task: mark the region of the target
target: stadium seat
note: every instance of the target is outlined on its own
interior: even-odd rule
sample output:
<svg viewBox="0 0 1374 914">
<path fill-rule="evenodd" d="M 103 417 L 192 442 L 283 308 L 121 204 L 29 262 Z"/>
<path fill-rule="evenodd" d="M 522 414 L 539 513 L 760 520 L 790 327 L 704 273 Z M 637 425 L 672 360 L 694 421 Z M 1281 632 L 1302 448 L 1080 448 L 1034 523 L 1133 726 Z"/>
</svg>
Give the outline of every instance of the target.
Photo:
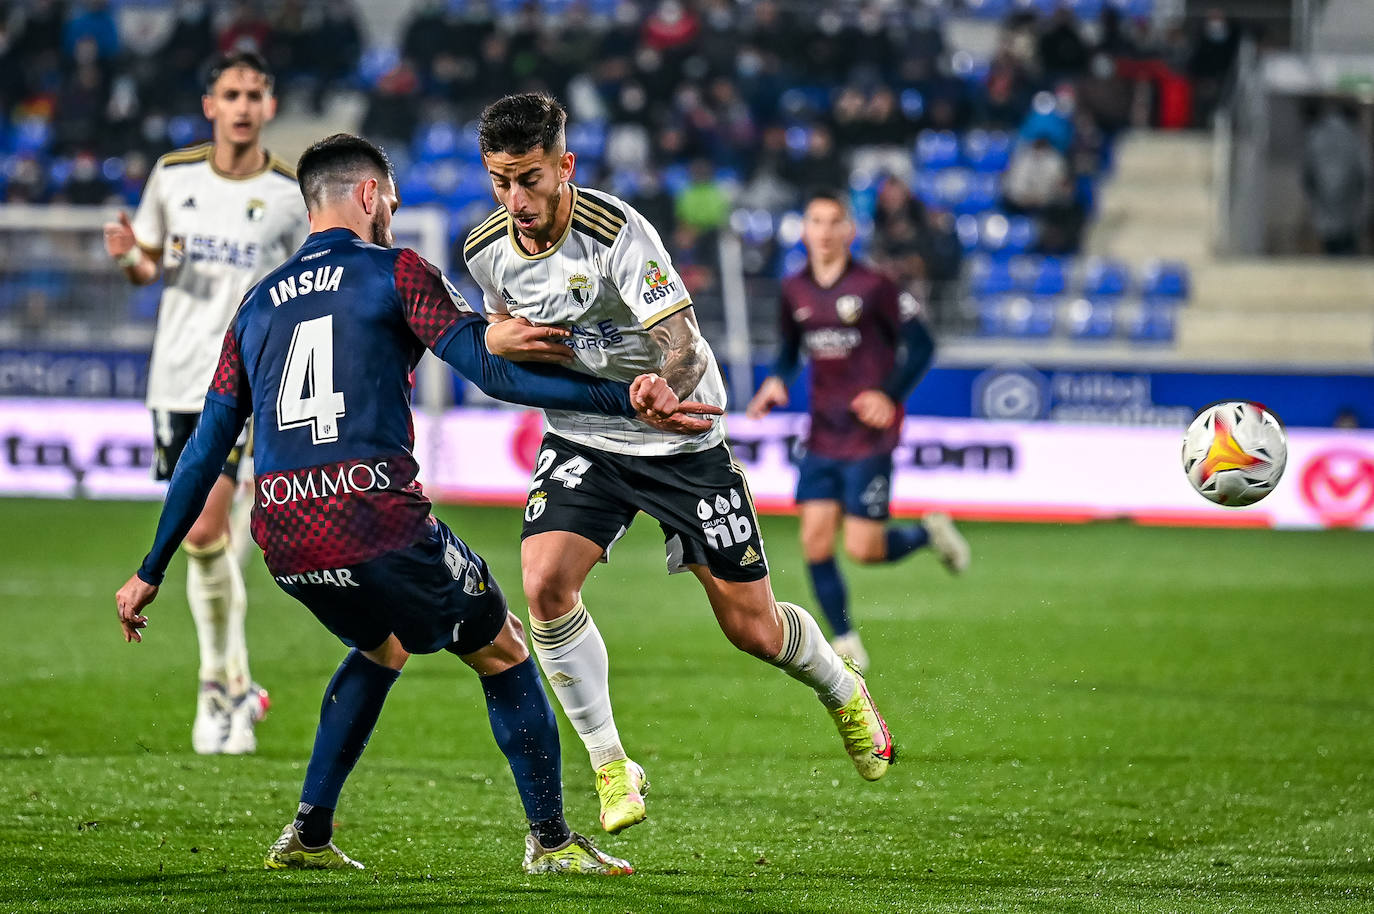
<svg viewBox="0 0 1374 914">
<path fill-rule="evenodd" d="M 1101 258 L 1094 258 L 1086 264 L 1080 291 L 1086 297 L 1109 297 L 1125 295 L 1129 284 L 1129 272 L 1126 266 L 1120 262 Z"/>
<path fill-rule="evenodd" d="M 420 127 L 414 145 L 414 153 L 417 161 L 428 162 L 450 158 L 456 155 L 462 140 L 459 130 L 448 121 L 440 121 Z"/>
<path fill-rule="evenodd" d="M 1131 313 L 1127 321 L 1127 337 L 1136 342 L 1171 342 L 1175 339 L 1177 305 L 1172 302 L 1147 301 L 1137 310 Z"/>
<path fill-rule="evenodd" d="M 1074 12 L 1080 21 L 1087 22 L 1096 21 L 1100 16 L 1105 0 L 1065 0 L 1064 5 Z"/>
<path fill-rule="evenodd" d="M 924 130 L 918 135 L 916 143 L 915 162 L 919 170 L 936 170 L 954 167 L 959 162 L 958 142 L 953 132 L 947 131 Z"/>
<path fill-rule="evenodd" d="M 785 252 L 779 260 L 779 278 L 798 272 L 807 266 L 807 257 L 805 249 L 799 245 Z"/>
<path fill-rule="evenodd" d="M 1010 269 L 1016 290 L 1027 294 L 1043 296 L 1061 295 L 1066 289 L 1066 270 L 1063 260 L 1057 257 L 1045 256 L 1017 256 L 1010 261 Z"/>
<path fill-rule="evenodd" d="M 917 121 L 924 115 L 925 107 L 924 97 L 918 89 L 903 89 L 899 96 L 899 104 L 903 114 L 908 120 Z"/>
<path fill-rule="evenodd" d="M 962 198 L 954 203 L 953 211 L 957 213 L 978 213 L 995 208 L 1000 196 L 1000 183 L 998 175 L 973 173 L 968 175 Z"/>
<path fill-rule="evenodd" d="M 29 117 L 16 122 L 9 133 L 9 151 L 20 156 L 29 156 L 46 151 L 52 143 L 53 131 L 51 122 L 45 119 Z"/>
<path fill-rule="evenodd" d="M 939 209 L 951 211 L 969 211 L 958 209 L 968 197 L 970 187 L 971 173 L 965 168 L 951 167 L 930 174 L 934 190 L 933 197 L 929 204 Z"/>
<path fill-rule="evenodd" d="M 1070 303 L 1065 310 L 1065 325 L 1070 337 L 1077 340 L 1097 340 L 1108 339 L 1114 334 L 1116 319 L 1119 303 L 1114 299 L 1100 299 L 1096 300 L 1081 298 Z"/>
<path fill-rule="evenodd" d="M 977 301 L 976 310 L 979 330 L 983 335 L 1038 339 L 1049 337 L 1054 331 L 1056 304 L 1052 299 L 1017 296 L 1013 297 L 982 299 Z"/>
<path fill-rule="evenodd" d="M 961 247 L 965 253 L 970 253 L 978 249 L 980 238 L 980 220 L 978 216 L 972 215 L 959 215 L 955 222 L 955 232 Z"/>
<path fill-rule="evenodd" d="M 962 160 L 971 168 L 978 172 L 990 174 L 999 174 L 1007 168 L 1012 147 L 1011 137 L 1003 131 L 991 131 L 977 129 L 967 132 L 962 143 Z"/>
<path fill-rule="evenodd" d="M 964 0 L 964 9 L 973 16 L 986 19 L 1002 19 L 1012 10 L 1011 0 Z"/>
<path fill-rule="evenodd" d="M 579 159 L 599 164 L 604 158 L 607 142 L 607 125 L 601 121 L 578 121 L 567 127 L 567 147 L 575 151 Z"/>
<path fill-rule="evenodd" d="M 124 160 L 119 157 L 111 156 L 103 160 L 101 167 L 102 176 L 108 181 L 117 184 L 123 181 L 126 175 L 126 166 Z"/>
<path fill-rule="evenodd" d="M 431 184 L 430 173 L 434 166 L 429 163 L 422 163 L 411 166 L 398 174 L 398 194 L 408 207 L 433 202 L 439 197 Z"/>
<path fill-rule="evenodd" d="M 47 176 L 51 189 L 57 190 L 65 187 L 71 177 L 74 166 L 73 160 L 68 157 L 58 157 L 49 161 L 47 169 Z"/>
<path fill-rule="evenodd" d="M 1142 275 L 1141 293 L 1146 299 L 1182 301 L 1189 297 L 1189 278 L 1187 265 L 1176 261 L 1158 261 L 1148 265 Z"/>
<path fill-rule="evenodd" d="M 680 163 L 676 163 L 664 167 L 661 174 L 662 186 L 674 197 L 678 196 L 692 182 L 688 166 Z"/>
<path fill-rule="evenodd" d="M 1016 286 L 1010 266 L 1007 262 L 994 260 L 986 257 L 981 257 L 976 260 L 970 269 L 970 291 L 976 297 L 981 299 L 997 296 L 1014 291 Z"/>
<path fill-rule="evenodd" d="M 1126 17 L 1134 19 L 1148 19 L 1153 13 L 1153 0 L 1107 0 L 1110 4 L 1118 9 Z"/>
<path fill-rule="evenodd" d="M 1029 218 L 1022 216 L 1006 216 L 1000 213 L 991 213 L 982 217 L 979 233 L 981 249 L 996 256 L 1008 257 L 1026 253 L 1034 243 L 1035 237 L 1034 223 Z"/>
<path fill-rule="evenodd" d="M 393 70 L 400 62 L 400 53 L 396 47 L 388 46 L 367 47 L 362 53 L 359 60 L 357 77 L 362 86 L 368 88 L 374 87 L 382 77 Z"/>
<path fill-rule="evenodd" d="M 1044 338 L 1050 336 L 1054 330 L 1056 306 L 1053 299 L 1018 297 L 1006 300 L 1003 322 L 1003 333 L 1008 336 L 1026 338 Z"/>
<path fill-rule="evenodd" d="M 1003 332 L 1004 303 L 1002 299 L 986 299 L 976 301 L 976 309 L 978 330 L 983 336 L 1000 336 Z"/>
<path fill-rule="evenodd" d="M 174 147 L 182 147 L 192 145 L 199 139 L 203 138 L 206 128 L 204 119 L 198 116 L 194 118 L 182 115 L 170 118 L 167 123 L 167 138 Z"/>
</svg>

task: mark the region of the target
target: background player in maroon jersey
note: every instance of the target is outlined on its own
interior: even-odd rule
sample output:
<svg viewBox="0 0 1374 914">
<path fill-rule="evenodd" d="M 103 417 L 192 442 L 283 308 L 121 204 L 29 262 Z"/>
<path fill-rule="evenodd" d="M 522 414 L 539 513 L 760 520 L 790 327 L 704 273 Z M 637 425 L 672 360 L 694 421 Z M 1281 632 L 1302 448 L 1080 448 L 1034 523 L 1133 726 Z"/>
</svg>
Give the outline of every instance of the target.
<svg viewBox="0 0 1374 914">
<path fill-rule="evenodd" d="M 896 561 L 930 544 L 952 572 L 962 572 L 969 562 L 969 547 L 947 515 L 931 513 L 919 524 L 889 524 L 892 453 L 900 438 L 903 405 L 930 364 L 935 345 L 919 316 L 919 302 L 881 273 L 849 256 L 856 229 L 845 202 L 837 193 L 813 193 L 804 212 L 803 239 L 808 255 L 808 267 L 783 281 L 780 312 L 782 345 L 775 367 L 747 407 L 747 416 L 757 418 L 789 402 L 788 387 L 797 375 L 803 350 L 811 362 L 810 409 L 811 424 L 796 489 L 803 552 L 816 595 L 832 628 L 834 649 L 866 668 L 869 658 L 849 618 L 846 585 L 835 561 L 834 544 L 842 525 L 846 554 L 864 565 Z"/>
</svg>

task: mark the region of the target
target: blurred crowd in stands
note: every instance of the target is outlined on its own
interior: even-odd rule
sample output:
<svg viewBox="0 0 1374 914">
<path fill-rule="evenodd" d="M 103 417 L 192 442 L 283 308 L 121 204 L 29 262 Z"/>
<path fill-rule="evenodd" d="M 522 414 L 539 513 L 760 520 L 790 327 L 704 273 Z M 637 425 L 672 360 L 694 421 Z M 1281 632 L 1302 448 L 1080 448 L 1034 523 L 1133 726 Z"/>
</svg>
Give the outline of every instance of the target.
<svg viewBox="0 0 1374 914">
<path fill-rule="evenodd" d="M 1003 249 L 1067 255 L 1077 250 L 1116 133 L 1132 125 L 1195 127 L 1209 119 L 1237 52 L 1239 30 L 1219 14 L 1158 30 L 1151 25 L 1149 0 L 965 0 L 837 3 L 820 0 L 541 0 L 464 0 L 419 4 L 402 30 L 397 49 L 368 48 L 348 0 L 293 0 L 225 5 L 182 0 L 131 20 L 100 1 L 29 0 L 0 4 L 0 200 L 15 202 L 133 202 L 157 154 L 205 138 L 198 70 L 214 51 L 246 46 L 262 51 L 275 68 L 285 112 L 325 111 L 334 91 L 366 94 L 362 131 L 393 153 L 407 203 L 435 202 L 454 211 L 454 239 L 491 206 L 469 124 L 485 103 L 506 92 L 539 89 L 557 95 L 570 108 L 580 180 L 626 197 L 669 238 L 689 282 L 708 294 L 715 283 L 716 235 L 731 223 L 743 239 L 746 272 L 769 279 L 798 264 L 796 209 L 808 188 L 850 188 L 860 221 L 862 249 L 912 286 L 956 278 L 965 253 Z M 953 15 L 997 22 L 995 49 L 987 60 L 950 46 L 946 22 Z"/>
</svg>

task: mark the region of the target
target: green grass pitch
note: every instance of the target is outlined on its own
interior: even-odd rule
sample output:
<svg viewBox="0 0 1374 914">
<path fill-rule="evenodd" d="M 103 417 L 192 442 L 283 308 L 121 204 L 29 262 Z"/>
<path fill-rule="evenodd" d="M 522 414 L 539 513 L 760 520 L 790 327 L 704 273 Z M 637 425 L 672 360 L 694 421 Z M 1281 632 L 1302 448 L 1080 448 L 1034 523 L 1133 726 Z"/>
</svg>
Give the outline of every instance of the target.
<svg viewBox="0 0 1374 914">
<path fill-rule="evenodd" d="M 612 685 L 622 737 L 653 779 L 649 822 L 614 838 L 600 834 L 586 756 L 574 732 L 562 725 L 568 820 L 640 870 L 625 880 L 528 878 L 518 870 L 524 825 L 509 773 L 489 734 L 477 679 L 451 656 L 416 657 L 399 682 L 338 810 L 337 843 L 369 866 L 363 873 L 266 873 L 260 859 L 294 809 L 324 685 L 344 651 L 306 612 L 275 589 L 260 563 L 251 569 L 249 632 L 255 674 L 274 699 L 255 758 L 197 758 L 188 746 L 197 657 L 177 561 L 141 646 L 122 643 L 111 598 L 151 541 L 155 504 L 0 501 L 0 585 L 8 634 L 0 647 L 0 911 L 239 911 L 768 912 L 1286 912 L 1374 910 L 1374 541 L 1368 534 L 1153 529 L 1128 526 L 968 525 L 976 561 L 965 579 L 950 579 L 928 554 L 882 569 L 850 569 L 851 596 L 873 659 L 872 687 L 902 748 L 902 760 L 880 784 L 859 781 L 819 705 L 802 686 L 727 645 L 693 579 L 665 577 L 657 526 L 641 520 L 585 592 L 612 654 Z M 440 514 L 488 558 L 518 605 L 517 510 L 448 508 Z M 792 518 L 763 520 L 778 592 L 811 605 Z"/>
</svg>

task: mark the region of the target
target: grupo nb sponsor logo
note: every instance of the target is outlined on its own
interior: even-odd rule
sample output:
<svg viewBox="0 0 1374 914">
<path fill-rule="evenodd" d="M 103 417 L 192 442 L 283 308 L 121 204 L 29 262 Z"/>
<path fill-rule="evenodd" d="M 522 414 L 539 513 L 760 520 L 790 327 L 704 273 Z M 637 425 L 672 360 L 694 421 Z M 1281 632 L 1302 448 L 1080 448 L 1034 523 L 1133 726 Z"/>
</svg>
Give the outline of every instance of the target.
<svg viewBox="0 0 1374 914">
<path fill-rule="evenodd" d="M 1320 452 L 1305 464 L 1300 475 L 1301 498 L 1326 526 L 1358 526 L 1374 512 L 1374 453 L 1346 448 Z"/>
</svg>

